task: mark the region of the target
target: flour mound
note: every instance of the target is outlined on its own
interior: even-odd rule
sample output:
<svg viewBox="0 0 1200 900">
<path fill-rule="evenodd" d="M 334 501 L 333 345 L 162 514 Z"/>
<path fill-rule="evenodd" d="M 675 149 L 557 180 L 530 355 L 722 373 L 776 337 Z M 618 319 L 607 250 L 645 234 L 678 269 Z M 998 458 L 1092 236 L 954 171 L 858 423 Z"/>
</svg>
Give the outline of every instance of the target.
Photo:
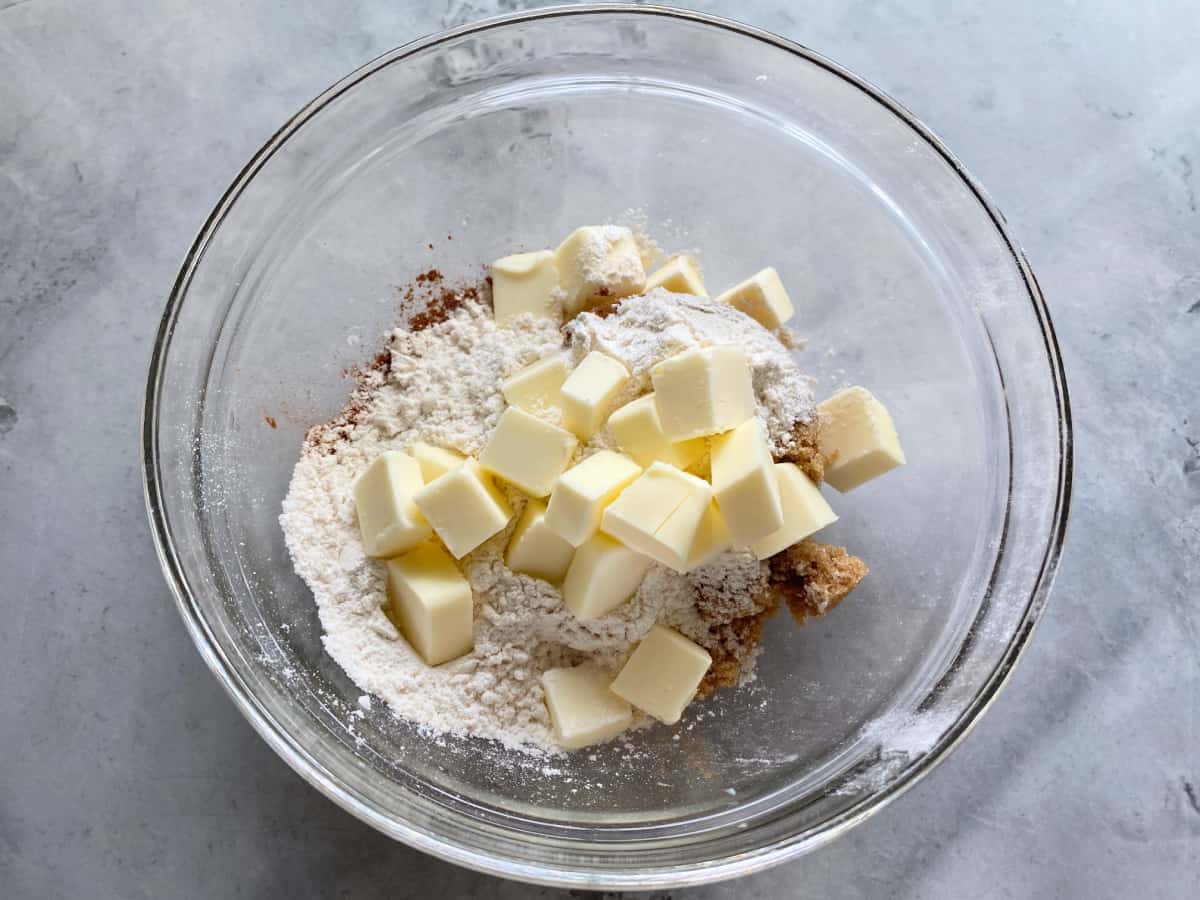
<svg viewBox="0 0 1200 900">
<path fill-rule="evenodd" d="M 355 518 L 351 487 L 377 454 L 423 441 L 474 455 L 482 449 L 504 406 L 499 384 L 517 370 L 564 347 L 576 362 L 594 348 L 623 360 L 633 374 L 618 403 L 649 390 L 649 368 L 659 360 L 690 347 L 726 343 L 744 348 L 752 366 L 758 409 L 777 456 L 787 452 L 796 423 L 813 416 L 812 387 L 777 337 L 734 309 L 708 300 L 657 290 L 622 302 L 611 315 L 581 314 L 564 328 L 524 316 L 504 329 L 497 328 L 486 305 L 472 299 L 438 323 L 420 331 L 397 330 L 389 335 L 386 364 L 364 373 L 348 408 L 332 424 L 314 429 L 295 468 L 280 519 L 296 571 L 310 586 L 318 607 L 326 650 L 361 690 L 386 702 L 394 713 L 437 732 L 492 738 L 513 749 L 556 752 L 539 678 L 546 669 L 590 659 L 615 672 L 633 645 L 659 620 L 705 644 L 715 626 L 739 616 L 746 597 L 766 585 L 766 566 L 744 552 L 731 552 L 686 577 L 655 564 L 633 599 L 599 621 L 581 622 L 565 609 L 558 590 L 545 582 L 509 571 L 502 559 L 512 525 L 461 561 L 475 598 L 475 648 L 469 655 L 434 669 L 424 664 L 381 611 L 386 599 L 383 563 L 365 556 Z M 579 458 L 608 443 L 603 432 L 579 450 Z M 524 499 L 510 492 L 518 516 Z M 752 679 L 753 647 L 744 679 Z"/>
</svg>

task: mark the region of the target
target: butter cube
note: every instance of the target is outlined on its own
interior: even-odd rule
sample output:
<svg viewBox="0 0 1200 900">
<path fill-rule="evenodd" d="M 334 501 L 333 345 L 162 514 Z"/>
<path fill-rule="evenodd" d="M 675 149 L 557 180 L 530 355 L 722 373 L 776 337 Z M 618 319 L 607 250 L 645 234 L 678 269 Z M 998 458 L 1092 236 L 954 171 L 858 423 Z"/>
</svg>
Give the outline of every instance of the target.
<svg viewBox="0 0 1200 900">
<path fill-rule="evenodd" d="M 732 346 L 714 346 L 684 351 L 653 366 L 651 372 L 658 412 L 664 434 L 673 442 L 715 434 L 737 427 L 755 414 L 755 399 L 749 364 L 742 350 Z"/>
<path fill-rule="evenodd" d="M 469 460 L 432 481 L 414 495 L 414 502 L 452 554 L 460 559 L 488 539 L 503 530 L 512 516 L 512 511 L 507 501 L 475 460 Z"/>
<path fill-rule="evenodd" d="M 512 570 L 554 583 L 560 582 L 565 575 L 574 554 L 574 547 L 546 525 L 546 504 L 537 500 L 529 500 L 510 539 L 505 558 L 506 565 Z"/>
<path fill-rule="evenodd" d="M 702 519 L 687 560 L 686 571 L 691 571 L 713 561 L 721 554 L 732 548 L 733 539 L 714 499 L 710 504 Z"/>
<path fill-rule="evenodd" d="M 666 724 L 675 724 L 680 718 L 683 710 L 692 700 L 701 681 L 711 665 L 711 656 L 706 650 L 677 632 L 656 624 L 637 647 L 610 687 L 611 691 Z"/>
<path fill-rule="evenodd" d="M 565 605 L 578 619 L 587 620 L 599 618 L 627 601 L 637 590 L 652 560 L 628 548 L 604 534 L 598 533 L 577 549 L 563 583 L 563 596 Z"/>
<path fill-rule="evenodd" d="M 432 481 L 461 464 L 466 458 L 462 455 L 453 451 L 421 442 L 412 444 L 411 453 L 418 463 L 424 483 Z"/>
<path fill-rule="evenodd" d="M 546 515 L 546 525 L 573 546 L 578 547 L 590 538 L 599 528 L 603 511 L 625 487 L 641 474 L 642 470 L 634 461 L 621 454 L 606 450 L 601 450 L 565 472 L 559 477 L 552 490 Z"/>
<path fill-rule="evenodd" d="M 647 277 L 645 291 L 660 287 L 673 293 L 708 296 L 697 265 L 694 260 L 684 254 L 670 258 L 668 262 Z"/>
<path fill-rule="evenodd" d="M 735 543 L 745 545 L 771 534 L 783 527 L 784 519 L 779 487 L 772 457 L 766 442 L 765 430 L 760 420 L 753 418 L 727 433 L 714 437 L 711 443 L 711 473 L 713 489 L 717 504 Z"/>
<path fill-rule="evenodd" d="M 698 461 L 706 452 L 706 442 L 702 437 L 674 443 L 664 434 L 659 416 L 655 396 L 652 392 L 622 406 L 609 417 L 607 427 L 620 448 L 631 456 L 642 466 L 647 466 L 656 461 L 663 461 L 681 469 L 686 469 Z"/>
<path fill-rule="evenodd" d="M 618 496 L 603 513 L 602 530 L 631 548 L 679 572 L 686 571 L 690 554 L 701 524 L 712 500 L 712 490 L 707 482 L 664 463 L 656 462 Z"/>
<path fill-rule="evenodd" d="M 542 417 L 552 416 L 561 406 L 560 390 L 570 371 L 566 355 L 558 353 L 536 362 L 512 375 L 501 384 L 501 391 L 508 404 Z"/>
<path fill-rule="evenodd" d="M 794 308 L 778 274 L 773 267 L 767 267 L 716 297 L 717 302 L 727 303 L 759 322 L 763 327 L 773 331 L 794 315 Z"/>
<path fill-rule="evenodd" d="M 519 315 L 527 313 L 539 318 L 546 318 L 560 321 L 562 317 L 562 303 L 557 295 L 558 277 L 554 252 L 547 250 L 508 256 L 495 261 L 491 267 L 494 319 L 499 326 L 507 325 Z"/>
<path fill-rule="evenodd" d="M 389 451 L 377 457 L 355 483 L 353 493 L 360 531 L 365 551 L 369 556 L 388 557 L 404 552 L 430 536 L 431 528 L 413 501 L 413 495 L 424 486 L 420 469 L 416 460 L 404 453 Z"/>
<path fill-rule="evenodd" d="M 816 485 L 793 463 L 779 463 L 774 466 L 780 491 L 785 524 L 776 531 L 750 544 L 750 549 L 758 559 L 765 559 L 795 544 L 824 527 L 835 522 L 838 518 L 820 492 Z"/>
<path fill-rule="evenodd" d="M 585 663 L 572 668 L 557 668 L 546 671 L 541 678 L 545 699 L 557 742 L 568 751 L 609 740 L 624 731 L 633 721 L 632 709 L 627 702 L 610 691 L 609 686 L 611 678 L 595 664 Z"/>
<path fill-rule="evenodd" d="M 626 366 L 617 359 L 597 351 L 588 353 L 562 385 L 560 392 L 565 426 L 585 441 L 603 424 L 614 398 L 630 377 Z"/>
<path fill-rule="evenodd" d="M 838 392 L 817 407 L 822 420 L 819 435 L 819 449 L 828 460 L 825 467 L 825 480 L 840 492 L 846 492 L 907 462 L 892 419 L 885 407 L 865 388 L 856 386 Z"/>
<path fill-rule="evenodd" d="M 577 229 L 561 243 L 554 254 L 566 314 L 573 315 L 601 300 L 620 298 L 642 293 L 645 285 L 645 272 L 636 241 L 628 227 L 609 226 L 585 226 Z"/>
<path fill-rule="evenodd" d="M 470 652 L 473 646 L 473 610 L 472 593 L 469 584 L 445 550 L 435 541 L 430 540 L 423 543 L 402 556 L 387 561 L 387 589 L 389 601 L 389 617 L 420 656 L 431 666 L 440 664 Z"/>
<path fill-rule="evenodd" d="M 479 456 L 479 461 L 482 466 L 533 497 L 544 497 L 549 494 L 555 481 L 566 467 L 577 446 L 577 439 L 568 432 L 515 407 L 509 407 L 502 414 L 487 444 Z"/>
</svg>

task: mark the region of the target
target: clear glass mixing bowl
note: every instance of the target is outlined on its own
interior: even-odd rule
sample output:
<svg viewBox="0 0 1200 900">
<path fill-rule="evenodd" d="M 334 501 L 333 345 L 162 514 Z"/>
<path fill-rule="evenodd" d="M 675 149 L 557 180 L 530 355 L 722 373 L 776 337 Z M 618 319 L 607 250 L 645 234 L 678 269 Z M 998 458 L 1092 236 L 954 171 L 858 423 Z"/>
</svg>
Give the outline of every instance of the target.
<svg viewBox="0 0 1200 900">
<path fill-rule="evenodd" d="M 454 862 L 520 880 L 594 887 L 657 887 L 732 877 L 799 855 L 833 838 L 910 786 L 965 735 L 1005 681 L 1042 611 L 1059 554 L 1070 492 L 1070 427 L 1064 375 L 1050 323 L 1034 278 L 994 207 L 943 146 L 897 103 L 824 58 L 768 33 L 697 14 L 649 8 L 579 7 L 527 13 L 459 29 L 388 53 L 329 89 L 288 122 L 250 162 L 215 208 L 187 257 L 163 318 L 151 366 L 143 425 L 147 505 L 166 576 L 200 652 L 252 724 L 293 768 L 340 805 L 387 834 Z M 360 711 L 357 689 L 323 651 L 313 600 L 291 567 L 276 518 L 306 426 L 331 418 L 348 397 L 343 368 L 368 359 L 399 313 L 394 288 L 434 265 L 450 276 L 479 274 L 479 265 L 518 246 L 549 246 L 578 224 L 616 219 L 638 206 L 670 244 L 701 250 L 709 283 L 722 286 L 767 263 L 778 267 L 799 306 L 795 326 L 812 341 L 799 358 L 829 389 L 850 380 L 874 387 L 892 409 L 911 461 L 905 469 L 834 502 L 842 518 L 826 535 L 868 559 L 873 574 L 837 612 L 797 632 L 785 615 L 770 623 L 758 683 L 697 704 L 679 731 L 657 727 L 617 744 L 551 761 L 526 758 L 485 742 L 428 737 L 381 707 Z"/>
</svg>

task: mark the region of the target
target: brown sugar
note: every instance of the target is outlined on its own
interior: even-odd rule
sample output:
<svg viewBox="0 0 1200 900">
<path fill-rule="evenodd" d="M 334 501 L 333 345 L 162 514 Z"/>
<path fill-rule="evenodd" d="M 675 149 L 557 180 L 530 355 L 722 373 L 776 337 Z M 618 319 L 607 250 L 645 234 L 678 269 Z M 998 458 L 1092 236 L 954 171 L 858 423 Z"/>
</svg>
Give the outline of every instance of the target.
<svg viewBox="0 0 1200 900">
<path fill-rule="evenodd" d="M 697 697 L 706 697 L 718 688 L 737 686 L 744 666 L 757 656 L 765 622 L 786 602 L 798 627 L 831 610 L 852 591 L 868 572 L 867 564 L 841 547 L 823 544 L 807 539 L 770 558 L 770 585 L 750 599 L 746 613 L 726 622 L 711 626 L 706 647 L 714 661 L 698 688 Z"/>
<path fill-rule="evenodd" d="M 776 595 L 777 602 L 785 601 L 797 623 L 802 625 L 809 619 L 823 615 L 835 607 L 850 593 L 867 574 L 869 569 L 862 560 L 850 554 L 843 547 L 821 544 L 808 538 L 783 551 L 771 559 L 772 592 Z"/>
<path fill-rule="evenodd" d="M 776 594 L 768 589 L 756 598 L 759 608 L 755 613 L 737 618 L 730 622 L 712 627 L 707 648 L 712 658 L 712 664 L 697 689 L 697 697 L 706 697 L 718 688 L 732 687 L 738 684 L 743 667 L 757 656 L 765 622 L 776 612 L 780 601 Z"/>
<path fill-rule="evenodd" d="M 819 485 L 823 480 L 825 465 L 825 460 L 819 449 L 818 442 L 820 430 L 820 421 L 815 415 L 810 421 L 797 423 L 794 427 L 790 450 L 779 458 L 776 462 L 793 462 L 815 483 Z"/>
</svg>

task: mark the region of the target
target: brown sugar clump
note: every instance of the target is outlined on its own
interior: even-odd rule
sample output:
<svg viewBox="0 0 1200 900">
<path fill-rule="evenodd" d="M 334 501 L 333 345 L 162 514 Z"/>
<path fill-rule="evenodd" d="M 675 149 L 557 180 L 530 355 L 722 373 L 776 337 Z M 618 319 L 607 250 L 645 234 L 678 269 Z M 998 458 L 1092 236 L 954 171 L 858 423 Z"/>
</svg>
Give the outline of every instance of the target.
<svg viewBox="0 0 1200 900">
<path fill-rule="evenodd" d="M 697 698 L 706 697 L 718 688 L 737 686 L 743 667 L 757 656 L 765 622 L 776 612 L 780 601 L 776 594 L 768 588 L 758 599 L 760 608 L 757 612 L 714 627 L 710 631 L 711 641 L 707 648 L 712 658 L 712 664 L 697 689 Z"/>
<path fill-rule="evenodd" d="M 752 663 L 757 654 L 764 621 L 775 611 L 778 603 L 770 591 L 770 571 L 768 565 L 744 552 L 729 559 L 714 571 L 704 566 L 688 575 L 695 597 L 695 610 L 707 630 L 698 640 L 710 653 L 713 663 L 699 687 L 700 696 L 705 696 L 718 687 L 737 685 L 742 669 Z"/>
<path fill-rule="evenodd" d="M 820 616 L 831 610 L 853 590 L 869 571 L 864 561 L 848 553 L 841 547 L 823 544 L 807 539 L 781 552 L 771 559 L 772 592 L 776 595 L 776 602 L 785 601 L 797 623 L 803 625 L 808 619 Z"/>
<path fill-rule="evenodd" d="M 746 603 L 745 613 L 729 621 L 712 625 L 705 645 L 714 661 L 698 688 L 697 697 L 706 697 L 718 688 L 737 686 L 743 668 L 757 656 L 765 622 L 786 602 L 798 626 L 831 610 L 852 591 L 868 572 L 867 564 L 841 547 L 823 544 L 807 539 L 770 558 L 770 584 Z M 698 603 L 702 616 L 706 610 Z"/>
<path fill-rule="evenodd" d="M 796 464 L 813 483 L 818 485 L 823 481 L 825 461 L 819 449 L 818 440 L 820 429 L 820 421 L 815 415 L 812 420 L 807 422 L 799 422 L 794 426 L 790 449 L 779 458 L 776 462 L 791 462 Z"/>
</svg>

